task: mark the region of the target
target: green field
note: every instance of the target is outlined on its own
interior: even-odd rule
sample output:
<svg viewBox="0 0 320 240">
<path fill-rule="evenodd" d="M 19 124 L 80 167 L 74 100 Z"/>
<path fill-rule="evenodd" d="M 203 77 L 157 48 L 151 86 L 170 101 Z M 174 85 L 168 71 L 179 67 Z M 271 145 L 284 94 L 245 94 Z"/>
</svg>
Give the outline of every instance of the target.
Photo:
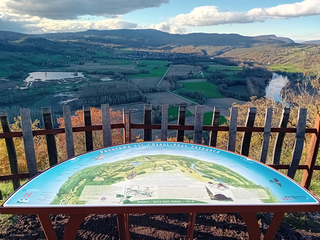
<svg viewBox="0 0 320 240">
<path fill-rule="evenodd" d="M 209 70 L 219 70 L 236 71 L 241 71 L 242 69 L 242 67 L 240 66 L 230 66 L 224 65 L 214 62 L 201 62 L 201 64 L 207 65 L 209 66 Z"/>
<path fill-rule="evenodd" d="M 276 64 L 273 64 L 269 66 L 269 69 L 272 71 L 278 71 L 294 73 L 297 72 L 303 72 L 302 69 L 299 68 L 293 65 Z"/>
<path fill-rule="evenodd" d="M 126 77 L 130 79 L 134 78 L 149 77 L 162 77 L 167 70 L 168 68 L 168 64 L 170 64 L 166 61 L 154 60 L 141 60 L 135 69 L 136 70 L 138 71 L 143 70 L 147 70 L 150 72 L 148 73 L 139 74 L 133 75 L 127 75 Z"/>
<path fill-rule="evenodd" d="M 188 90 L 199 91 L 203 91 L 205 98 L 219 98 L 224 97 L 216 90 L 216 86 L 215 85 L 208 82 L 182 82 L 184 83 L 180 83 L 184 86 L 184 88 Z"/>
</svg>

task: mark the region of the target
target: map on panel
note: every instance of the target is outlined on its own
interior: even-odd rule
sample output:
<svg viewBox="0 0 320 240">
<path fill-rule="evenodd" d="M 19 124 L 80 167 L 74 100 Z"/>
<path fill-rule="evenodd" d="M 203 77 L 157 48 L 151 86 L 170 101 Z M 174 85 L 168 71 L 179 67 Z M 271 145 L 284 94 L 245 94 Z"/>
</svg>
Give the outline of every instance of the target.
<svg viewBox="0 0 320 240">
<path fill-rule="evenodd" d="M 178 204 L 195 205 L 213 205 L 232 204 L 236 205 L 287 204 L 318 204 L 317 200 L 297 184 L 278 172 L 257 162 L 233 153 L 206 146 L 193 144 L 170 142 L 142 142 L 116 146 L 95 151 L 71 159 L 55 166 L 34 178 L 19 189 L 5 202 L 3 206 L 83 206 L 148 205 Z"/>
</svg>

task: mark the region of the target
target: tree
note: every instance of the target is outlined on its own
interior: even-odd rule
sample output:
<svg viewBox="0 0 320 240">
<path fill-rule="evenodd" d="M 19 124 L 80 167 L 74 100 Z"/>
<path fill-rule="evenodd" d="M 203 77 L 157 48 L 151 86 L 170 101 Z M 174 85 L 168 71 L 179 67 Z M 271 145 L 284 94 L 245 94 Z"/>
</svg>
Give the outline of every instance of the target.
<svg viewBox="0 0 320 240">
<path fill-rule="evenodd" d="M 45 136 L 34 136 L 34 144 L 36 156 L 38 170 L 40 171 L 44 170 L 49 167 L 49 163 Z M 13 138 L 15 147 L 18 164 L 18 172 L 21 173 L 28 172 L 27 164 L 26 159 L 24 148 L 23 138 L 21 137 L 19 138 Z M 8 154 L 6 146 L 5 139 L 1 139 L 0 142 L 0 175 L 4 175 L 11 174 Z M 13 132 L 18 132 L 22 131 L 21 126 L 21 117 L 19 116 L 14 119 L 14 123 L 10 127 Z M 35 130 L 39 129 L 37 126 L 40 121 L 36 120 L 32 124 L 32 129 Z"/>
</svg>

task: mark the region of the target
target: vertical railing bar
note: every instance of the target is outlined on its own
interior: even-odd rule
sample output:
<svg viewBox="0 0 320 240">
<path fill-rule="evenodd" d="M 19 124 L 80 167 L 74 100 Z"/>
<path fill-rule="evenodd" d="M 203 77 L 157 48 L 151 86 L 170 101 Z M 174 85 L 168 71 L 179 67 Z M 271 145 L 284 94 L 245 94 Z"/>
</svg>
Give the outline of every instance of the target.
<svg viewBox="0 0 320 240">
<path fill-rule="evenodd" d="M 162 113 L 161 130 L 161 141 L 167 141 L 167 137 L 168 123 L 168 106 L 169 105 L 166 104 L 162 105 Z"/>
<path fill-rule="evenodd" d="M 303 150 L 304 143 L 305 137 L 306 123 L 307 113 L 307 109 L 303 108 L 299 110 L 298 118 L 298 122 L 296 130 L 296 138 L 293 155 L 290 166 L 289 165 L 288 173 L 287 175 L 293 179 L 297 170 L 297 168 L 299 164 Z"/>
<path fill-rule="evenodd" d="M 195 108 L 194 128 L 194 140 L 193 138 L 194 143 L 201 144 L 202 142 L 203 124 L 203 106 L 197 105 Z"/>
<path fill-rule="evenodd" d="M 151 104 L 148 104 L 144 105 L 144 124 L 146 125 L 150 125 L 152 122 L 152 106 Z M 144 129 L 144 141 L 151 141 L 152 139 L 152 129 Z"/>
<path fill-rule="evenodd" d="M 55 135 L 53 134 L 46 134 L 46 138 L 47 146 L 49 161 L 49 165 L 52 166 L 58 163 L 58 156 L 56 144 Z M 43 110 L 42 111 L 44 126 L 46 130 L 49 130 L 54 128 L 53 125 L 51 112 L 51 108 L 49 107 L 45 107 L 41 109 Z"/>
<path fill-rule="evenodd" d="M 35 176 L 38 172 L 36 158 L 34 145 L 32 129 L 32 125 L 30 115 L 30 109 L 26 108 L 22 108 L 20 111 L 21 116 L 21 120 L 23 137 L 24 146 L 27 163 L 28 170 L 29 172 L 29 176 L 31 177 Z"/>
<path fill-rule="evenodd" d="M 276 143 L 274 149 L 274 154 L 273 163 L 275 164 L 279 164 L 280 162 L 281 153 L 283 142 L 285 135 L 285 133 L 283 132 L 279 132 L 277 136 Z M 279 127 L 284 128 L 286 128 L 289 120 L 290 108 L 284 108 L 281 122 Z"/>
<path fill-rule="evenodd" d="M 85 131 L 85 137 L 86 151 L 92 151 L 93 149 L 93 136 L 92 131 Z M 84 125 L 87 126 L 91 126 L 91 118 L 90 107 L 89 105 L 85 105 L 83 106 L 84 120 Z"/>
<path fill-rule="evenodd" d="M 267 156 L 269 145 L 271 131 L 272 121 L 273 108 L 268 108 L 266 112 L 265 122 L 263 138 L 261 153 L 260 158 L 260 162 L 265 163 L 266 163 Z"/>
<path fill-rule="evenodd" d="M 123 142 L 124 144 L 127 143 L 127 135 L 126 126 L 127 128 L 126 123 L 126 119 L 125 110 L 123 107 L 122 112 L 122 117 L 124 126 L 123 131 Z"/>
<path fill-rule="evenodd" d="M 241 150 L 241 154 L 245 156 L 248 156 L 249 154 L 250 145 L 252 134 L 252 132 L 244 132 L 243 134 L 243 138 Z M 255 118 L 257 110 L 257 108 L 255 107 L 250 107 L 248 111 L 248 113 L 246 123 L 246 127 L 248 127 L 252 128 L 254 125 Z"/>
<path fill-rule="evenodd" d="M 68 106 L 63 106 L 63 113 L 65 129 L 65 136 L 66 140 L 67 154 L 68 158 L 71 158 L 75 156 L 75 152 L 73 135 L 72 126 L 71 114 L 70 107 Z"/>
<path fill-rule="evenodd" d="M 229 151 L 235 152 L 236 141 L 237 127 L 238 109 L 238 107 L 232 107 L 231 110 L 230 118 L 229 131 L 228 148 Z"/>
<path fill-rule="evenodd" d="M 132 131 L 131 133 L 132 129 L 131 129 L 132 115 L 131 117 L 132 112 L 130 108 L 129 113 L 129 120 L 128 127 L 129 135 L 128 133 L 129 137 L 128 135 L 129 141 L 130 144 L 132 141 Z"/>
<path fill-rule="evenodd" d="M 314 127 L 317 131 L 317 133 L 312 135 L 309 145 L 308 156 L 307 154 L 306 164 L 308 167 L 308 169 L 304 170 L 301 183 L 302 186 L 308 189 L 311 183 L 312 178 L 315 165 L 317 158 L 319 148 L 320 144 L 320 116 L 318 113 L 316 116 Z"/>
<path fill-rule="evenodd" d="M 13 138 L 5 138 L 5 141 L 7 149 L 9 159 L 10 169 L 12 174 L 18 174 L 18 163 L 17 159 L 15 146 L 14 143 Z M 0 116 L 3 132 L 11 132 L 10 127 L 10 125 L 7 117 L 7 113 L 5 109 L 0 109 Z M 19 186 L 20 188 L 20 183 L 19 179 L 14 179 L 12 180 L 14 189 L 15 191 Z M 0 195 L 0 199 L 2 199 L 1 197 Z"/>
<path fill-rule="evenodd" d="M 111 124 L 110 113 L 109 104 L 103 104 L 101 105 L 102 113 L 102 123 L 103 141 L 103 146 L 106 147 L 112 146 L 112 135 Z"/>
<path fill-rule="evenodd" d="M 220 111 L 220 107 L 214 107 L 214 109 L 212 121 L 212 126 L 217 126 L 219 125 Z M 211 131 L 210 135 L 210 139 L 209 144 L 211 146 L 216 147 L 216 146 L 218 131 Z"/>
<path fill-rule="evenodd" d="M 186 106 L 182 105 L 180 106 L 179 107 L 178 120 L 177 125 L 182 126 L 186 125 L 185 124 L 185 118 L 186 110 Z M 184 130 L 178 130 L 177 133 L 177 141 L 179 142 L 183 142 L 184 140 Z"/>
</svg>

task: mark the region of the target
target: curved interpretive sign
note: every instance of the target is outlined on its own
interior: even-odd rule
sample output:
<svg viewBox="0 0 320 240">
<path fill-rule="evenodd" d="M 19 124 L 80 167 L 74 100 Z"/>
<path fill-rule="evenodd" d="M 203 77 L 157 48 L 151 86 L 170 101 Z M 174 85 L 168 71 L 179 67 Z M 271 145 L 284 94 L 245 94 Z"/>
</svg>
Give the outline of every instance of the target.
<svg viewBox="0 0 320 240">
<path fill-rule="evenodd" d="M 4 203 L 4 207 L 9 206 L 27 207 L 32 206 L 84 206 L 147 205 L 220 205 L 232 204 L 236 205 L 287 204 L 319 204 L 315 198 L 293 181 L 275 170 L 260 163 L 237 154 L 222 150 L 202 145 L 172 142 L 144 142 L 115 146 L 87 153 L 61 163 L 40 174 L 25 184 Z"/>
</svg>

